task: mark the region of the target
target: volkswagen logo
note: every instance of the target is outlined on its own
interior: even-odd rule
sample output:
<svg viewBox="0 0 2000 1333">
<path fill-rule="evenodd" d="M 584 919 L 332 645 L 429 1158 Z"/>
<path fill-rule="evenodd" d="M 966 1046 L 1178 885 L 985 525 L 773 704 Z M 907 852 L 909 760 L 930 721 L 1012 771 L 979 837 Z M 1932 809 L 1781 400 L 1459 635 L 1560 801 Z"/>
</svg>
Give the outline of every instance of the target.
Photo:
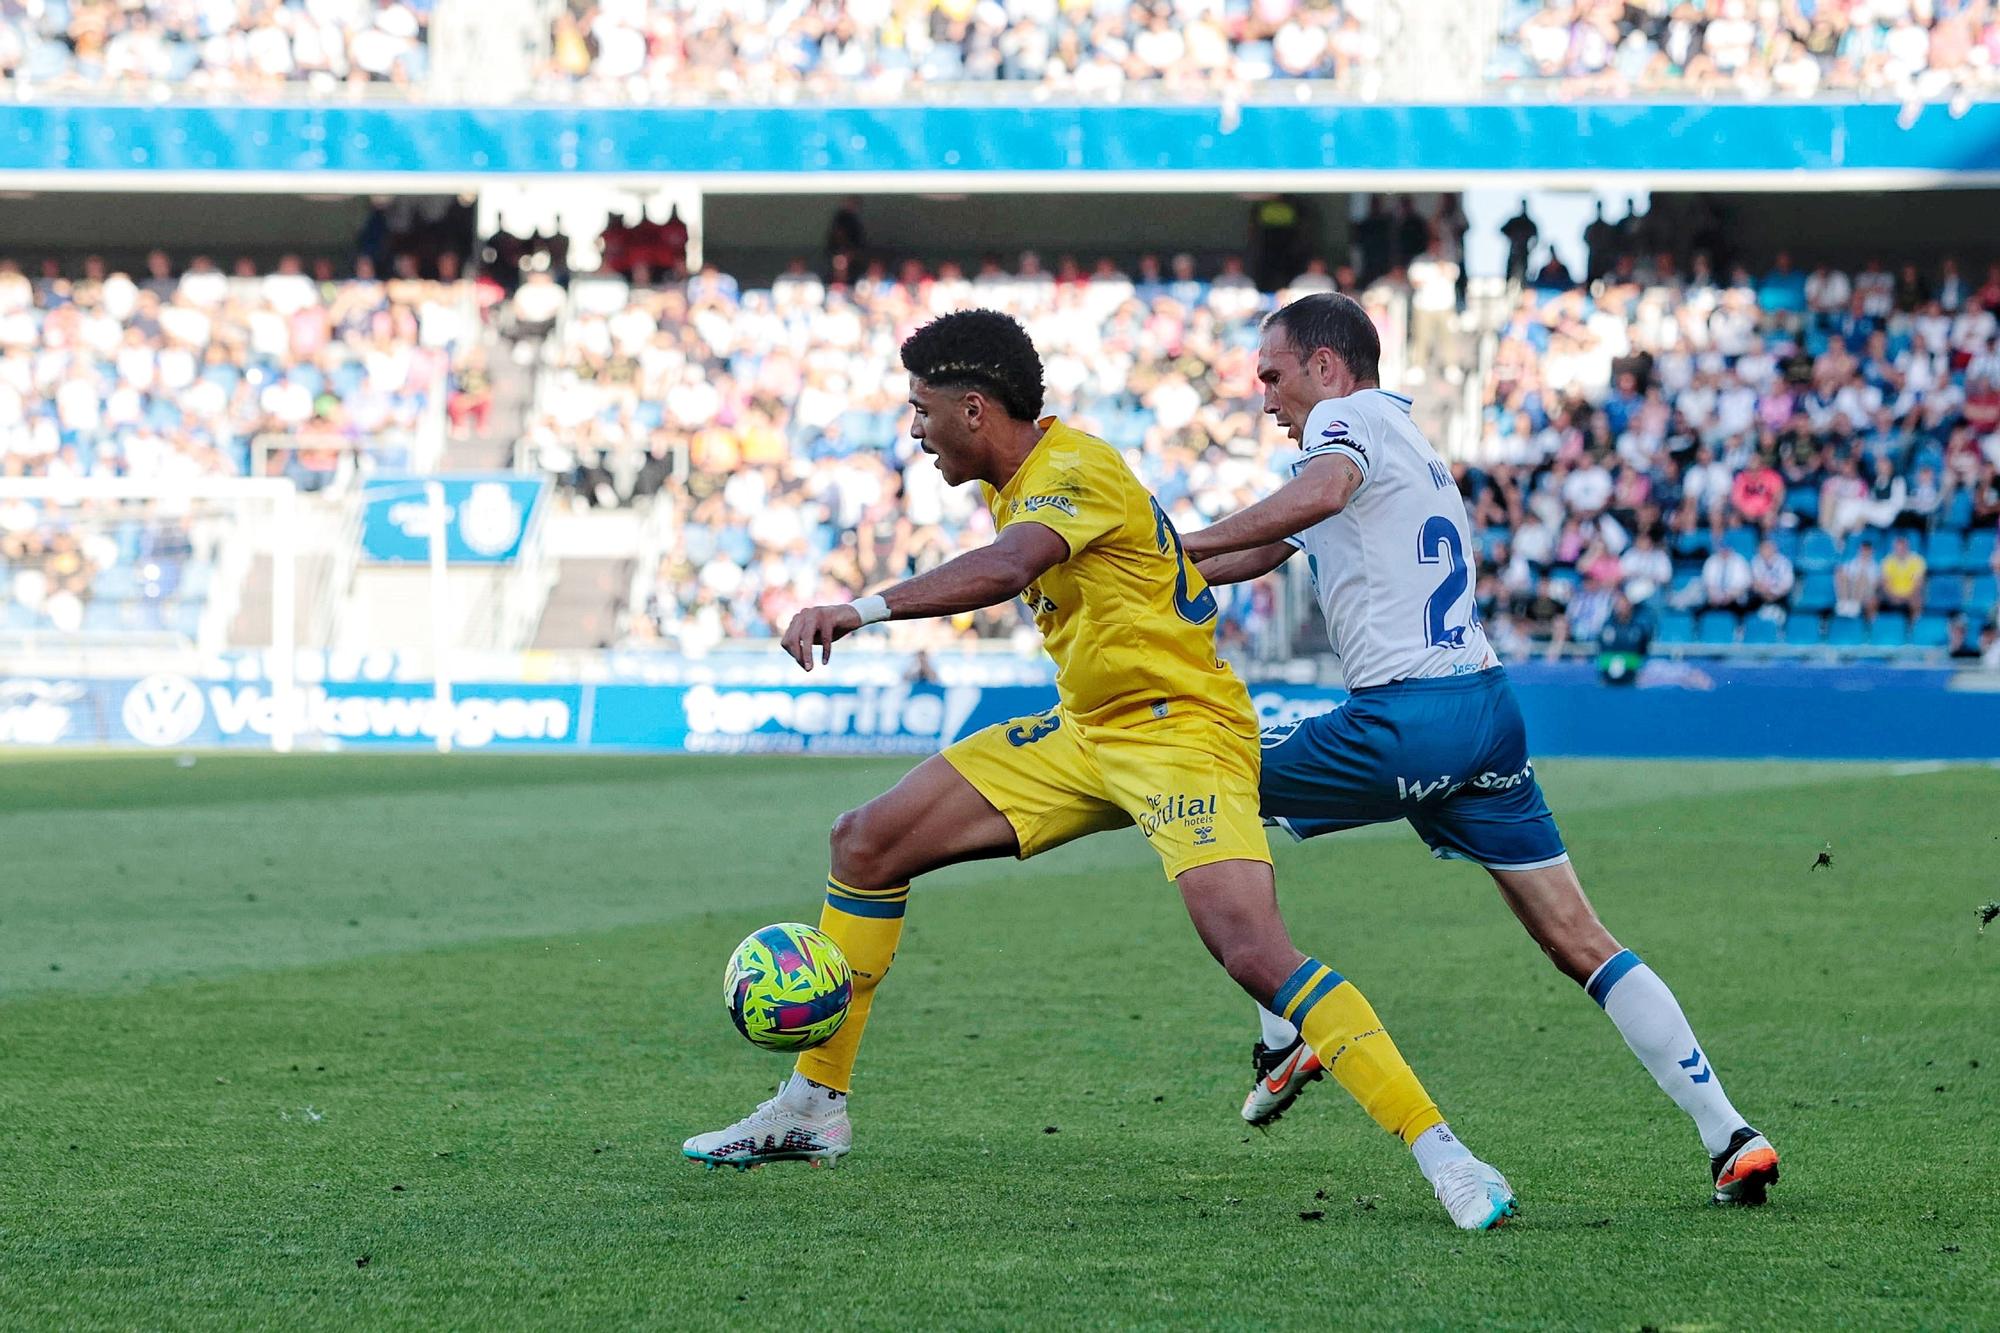
<svg viewBox="0 0 2000 1333">
<path fill-rule="evenodd" d="M 205 705 L 198 687 L 186 677 L 172 674 L 155 674 L 139 681 L 126 694 L 122 707 L 122 722 L 132 739 L 146 746 L 167 747 L 183 743 L 198 730 L 205 718 Z"/>
</svg>

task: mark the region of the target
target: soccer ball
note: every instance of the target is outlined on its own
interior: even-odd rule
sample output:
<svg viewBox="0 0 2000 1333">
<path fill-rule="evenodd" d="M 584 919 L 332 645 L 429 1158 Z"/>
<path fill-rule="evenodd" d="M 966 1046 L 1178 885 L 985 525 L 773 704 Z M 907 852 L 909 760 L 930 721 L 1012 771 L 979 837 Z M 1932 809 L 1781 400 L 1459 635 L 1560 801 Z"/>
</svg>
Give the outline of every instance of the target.
<svg viewBox="0 0 2000 1333">
<path fill-rule="evenodd" d="M 745 938 L 732 955 L 725 973 L 725 1003 L 736 1028 L 753 1044 L 770 1050 L 797 1051 L 819 1046 L 834 1036 L 846 1018 L 852 994 L 852 970 L 840 947 L 819 929 L 800 923 L 781 923 L 768 926 Z"/>
</svg>

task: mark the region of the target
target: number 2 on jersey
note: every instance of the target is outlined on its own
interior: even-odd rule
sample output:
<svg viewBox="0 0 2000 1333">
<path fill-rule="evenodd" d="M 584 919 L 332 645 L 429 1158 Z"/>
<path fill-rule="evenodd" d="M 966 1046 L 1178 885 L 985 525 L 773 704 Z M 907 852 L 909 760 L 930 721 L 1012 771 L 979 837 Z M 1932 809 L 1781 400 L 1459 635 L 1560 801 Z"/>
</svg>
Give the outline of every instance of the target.
<svg viewBox="0 0 2000 1333">
<path fill-rule="evenodd" d="M 1176 576 L 1174 592 L 1175 610 L 1181 618 L 1193 624 L 1203 624 L 1216 616 L 1217 610 L 1216 598 L 1212 590 L 1205 587 L 1199 594 L 1189 597 L 1189 570 L 1181 540 L 1168 517 L 1155 499 L 1151 504 L 1156 518 L 1156 541 L 1161 554 L 1166 554 L 1170 546 L 1176 561 Z"/>
<path fill-rule="evenodd" d="M 1418 559 L 1420 564 L 1444 563 L 1446 567 L 1443 579 L 1427 600 L 1425 608 L 1425 628 L 1428 644 L 1435 647 L 1464 648 L 1467 629 L 1465 625 L 1447 626 L 1446 619 L 1467 588 L 1469 573 L 1457 527 L 1448 517 L 1434 514 L 1426 520 L 1419 534 Z"/>
</svg>

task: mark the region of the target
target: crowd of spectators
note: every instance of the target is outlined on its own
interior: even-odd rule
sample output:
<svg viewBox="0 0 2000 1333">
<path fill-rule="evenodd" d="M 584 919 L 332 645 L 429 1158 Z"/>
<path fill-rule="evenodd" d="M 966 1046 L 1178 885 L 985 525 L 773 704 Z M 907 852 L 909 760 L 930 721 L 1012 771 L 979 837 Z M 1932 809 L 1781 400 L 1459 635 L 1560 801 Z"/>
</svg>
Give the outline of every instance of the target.
<svg viewBox="0 0 2000 1333">
<path fill-rule="evenodd" d="M 1208 96 L 1275 80 L 1317 79 L 1367 96 L 1382 48 L 1370 0 L 886 0 L 806 0 L 802 3 L 690 4 L 669 0 L 574 0 L 555 22 L 551 55 L 539 90 L 546 96 L 593 95 L 650 101 L 722 96 L 767 98 L 829 95 L 884 100 L 907 96 L 926 86 L 978 83 L 1032 86 L 1069 95 L 1109 97 L 1135 85 Z"/>
<path fill-rule="evenodd" d="M 420 86 L 428 76 L 428 30 L 433 0 L 148 0 L 119 4 L 108 0 L 32 0 L 0 8 L 0 73 L 20 90 L 47 94 L 123 92 L 140 93 L 163 87 L 201 95 L 332 94 L 346 86 L 385 84 L 407 89 Z"/>
<path fill-rule="evenodd" d="M 29 275 L 13 260 L 0 260 L 0 477 L 125 477 L 169 483 L 204 477 L 283 473 L 309 491 L 371 466 L 407 464 L 417 429 L 447 391 L 454 356 L 475 347 L 470 284 L 460 280 L 453 256 L 441 257 L 436 278 L 418 277 L 415 257 L 401 255 L 385 276 L 364 255 L 348 275 L 337 275 L 330 261 L 285 256 L 268 273 L 241 259 L 225 271 L 203 255 L 180 265 L 156 250 L 134 274 L 89 257 L 74 274 L 48 262 Z M 158 603 L 202 591 L 180 585 L 181 560 L 158 522 L 113 533 L 34 516 L 39 507 L 18 501 L 0 519 L 0 554 L 10 623 L 25 614 L 73 629 L 90 613 L 91 589 L 105 602 Z"/>
<path fill-rule="evenodd" d="M 1074 97 L 1110 98 L 1147 88 L 1178 96 L 1231 96 L 1307 79 L 1360 98 L 1380 95 L 1384 32 L 1379 0 L 730 0 L 572 0 L 557 10 L 530 94 L 543 99 L 657 103 L 715 99 L 904 98 L 938 86 L 1014 86 Z M 1991 0 L 1509 0 L 1486 75 L 1490 83 L 1557 81 L 1569 95 L 1618 96 L 1673 90 L 1790 97 L 1854 90 L 1915 98 L 1964 97 L 2000 84 L 2000 7 Z M 331 94 L 376 85 L 418 90 L 429 76 L 432 0 L 36 0 L 0 11 L 0 72 L 20 87 L 46 93 L 175 90 L 208 95 Z"/>
<path fill-rule="evenodd" d="M 1525 289 L 1499 333 L 1482 439 L 1457 472 L 1483 546 L 1480 613 L 1507 653 L 1596 641 L 1621 604 L 1662 644 L 1974 647 L 1994 615 L 2000 511 L 2000 391 L 2000 266 L 1973 283 L 1958 268 L 1797 272 L 1783 256 L 1759 279 L 1622 255 L 1597 284 Z M 1280 299 L 1355 281 L 1314 261 L 1281 293 L 1261 293 L 1232 259 L 1204 277 L 1186 255 L 1120 266 L 1025 254 L 1009 268 L 869 264 L 853 281 L 829 283 L 798 261 L 766 290 L 745 290 L 713 270 L 661 288 L 580 282 L 554 331 L 527 445 L 586 504 L 667 503 L 677 532 L 630 637 L 697 650 L 724 638 L 768 636 L 798 604 L 840 598 L 929 567 L 988 535 L 976 495 L 946 489 L 909 440 L 897 344 L 924 317 L 973 303 L 1016 312 L 1044 352 L 1051 410 L 1116 442 L 1180 527 L 1194 529 L 1259 497 L 1279 477 L 1288 445 L 1260 419 L 1254 364 L 1258 319 Z M 1229 598 L 1224 640 L 1277 643 L 1281 605 L 1265 588 Z M 1415 291 L 1399 266 L 1360 293 L 1394 344 Z M 955 624 L 946 635 L 1024 635 L 1022 618 L 1006 608 Z"/>
<path fill-rule="evenodd" d="M 1914 100 L 1962 96 L 2000 86 L 2000 7 L 1987 0 L 1512 0 L 1488 74 L 1492 80 L 1558 80 L 1569 95 L 1617 96 L 1664 91 L 1723 92 L 1748 97 L 1806 97 L 1833 91 L 1875 92 Z"/>
<path fill-rule="evenodd" d="M 1488 560 L 1481 602 L 1505 632 L 1594 640 L 1621 591 L 1671 642 L 1949 647 L 1956 634 L 1976 638 L 1996 613 L 1994 534 L 2000 510 L 2000 263 L 1969 276 L 1959 264 L 1799 268 L 1782 252 L 1762 273 L 1715 274 L 1699 253 L 1684 267 L 1668 252 L 1644 259 L 1625 252 L 1594 285 L 1526 286 L 1499 333 L 1476 465 L 1463 470 Z"/>
<path fill-rule="evenodd" d="M 267 273 L 245 258 L 226 272 L 204 255 L 180 266 L 157 250 L 135 276 L 88 257 L 74 276 L 49 262 L 33 278 L 12 260 L 0 260 L 0 469 L 9 475 L 97 475 L 171 479 L 202 475 L 247 475 L 260 464 L 254 444 L 262 434 L 287 442 L 272 461 L 309 489 L 323 484 L 366 451 L 407 440 L 442 387 L 453 349 L 470 343 L 467 289 L 449 255 L 436 279 L 420 278 L 407 257 L 384 276 L 363 256 L 349 275 L 337 275 L 331 261 L 285 256 Z"/>
<path fill-rule="evenodd" d="M 1190 257 L 1144 258 L 1129 275 L 1107 259 L 1091 265 L 1024 254 L 1014 266 L 866 266 L 853 282 L 829 284 L 799 262 L 764 290 L 740 291 L 734 279 L 708 270 L 667 288 L 627 288 L 622 282 L 576 283 L 570 313 L 556 327 L 526 444 L 586 504 L 666 503 L 676 508 L 676 536 L 646 607 L 633 617 L 632 639 L 698 649 L 724 638 L 768 636 L 793 607 L 924 569 L 987 539 L 991 526 L 975 493 L 950 489 L 908 436 L 907 385 L 896 350 L 911 328 L 936 314 L 974 304 L 1015 312 L 1030 331 L 1046 361 L 1047 409 L 1126 446 L 1127 458 L 1178 524 L 1192 529 L 1258 497 L 1270 482 L 1278 439 L 1262 425 L 1254 370 L 1259 318 L 1271 303 L 1233 259 L 1203 278 Z M 1277 608 L 1266 588 L 1234 598 L 1225 633 L 1247 639 L 1272 632 Z M 1006 638 L 1030 630 L 1010 607 L 964 619 L 944 633 Z M 1323 272 L 1300 274 L 1304 291 L 1331 282 Z"/>
</svg>

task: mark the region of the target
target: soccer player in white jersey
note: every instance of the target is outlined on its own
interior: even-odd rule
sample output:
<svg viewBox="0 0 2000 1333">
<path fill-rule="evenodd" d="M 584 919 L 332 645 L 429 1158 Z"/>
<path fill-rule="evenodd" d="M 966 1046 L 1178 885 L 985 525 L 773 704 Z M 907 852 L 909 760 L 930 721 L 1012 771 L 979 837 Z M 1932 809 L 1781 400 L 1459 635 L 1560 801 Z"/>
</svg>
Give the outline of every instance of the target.
<svg viewBox="0 0 2000 1333">
<path fill-rule="evenodd" d="M 1289 480 L 1270 497 L 1184 540 L 1210 585 L 1259 578 L 1303 550 L 1350 698 L 1328 714 L 1264 731 L 1261 800 L 1264 813 L 1297 838 L 1406 818 L 1440 858 L 1468 859 L 1489 871 L 1508 905 L 1555 965 L 1601 1006 L 1662 1089 L 1693 1119 L 1710 1158 L 1715 1202 L 1759 1204 L 1778 1177 L 1777 1151 L 1732 1107 L 1713 1064 L 1665 982 L 1606 931 L 1584 894 L 1530 765 L 1523 716 L 1474 609 L 1474 545 L 1464 505 L 1445 464 L 1410 420 L 1410 401 L 1378 386 L 1379 339 L 1365 311 L 1347 296 L 1320 292 L 1271 314 L 1265 323 L 1258 367 L 1265 408 L 1301 447 Z M 1321 1071 L 1317 1058 L 1282 1018 L 1262 1010 L 1263 1034 L 1255 1049 L 1255 1081 L 1242 1115 L 1253 1124 L 1270 1124 Z"/>
</svg>

